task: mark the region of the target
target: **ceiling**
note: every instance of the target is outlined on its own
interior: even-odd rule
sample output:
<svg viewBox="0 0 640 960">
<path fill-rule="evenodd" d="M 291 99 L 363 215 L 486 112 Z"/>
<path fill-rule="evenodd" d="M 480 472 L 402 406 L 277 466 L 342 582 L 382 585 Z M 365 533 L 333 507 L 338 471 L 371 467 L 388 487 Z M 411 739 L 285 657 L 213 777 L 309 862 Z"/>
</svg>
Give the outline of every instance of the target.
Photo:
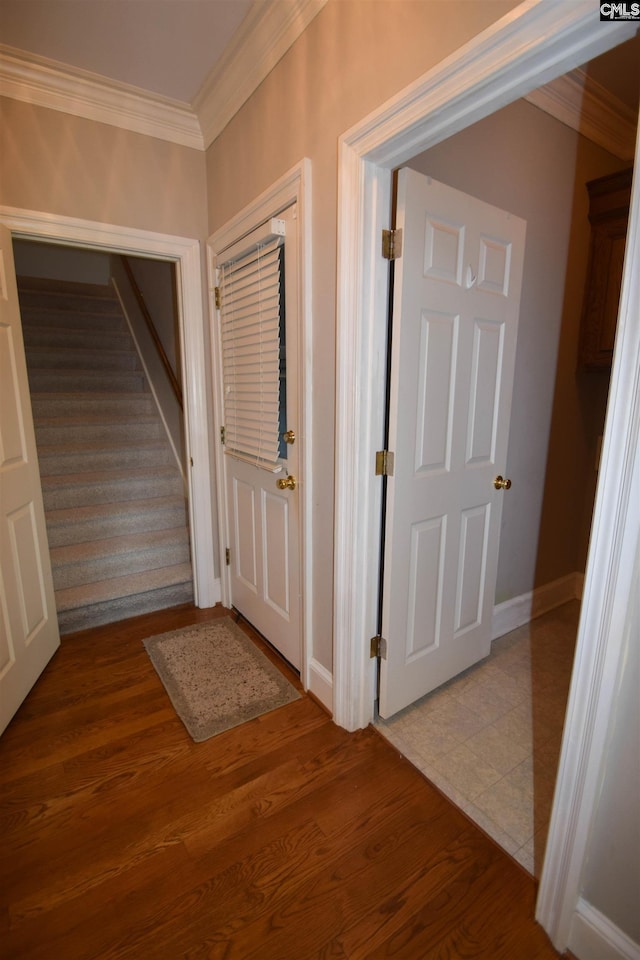
<svg viewBox="0 0 640 960">
<path fill-rule="evenodd" d="M 253 0 L 0 0 L 0 37 L 3 44 L 45 57 L 187 103 L 193 101 L 253 4 Z M 640 38 L 631 41 L 592 62 L 586 73 L 633 109 L 637 111 L 640 88 Z M 255 6 L 266 5 L 267 0 L 257 0 Z M 274 0 L 284 5 L 291 0 Z"/>
<path fill-rule="evenodd" d="M 0 68 L 4 54 L 24 52 L 24 58 L 45 58 L 33 83 L 25 94 L 20 64 L 9 94 L 51 106 L 50 99 L 38 100 L 43 85 L 48 85 L 52 77 L 51 66 L 72 69 L 76 80 L 83 81 L 77 71 L 88 71 L 98 82 L 125 84 L 152 97 L 168 98 L 179 106 L 183 116 L 172 119 L 181 129 L 148 127 L 148 116 L 133 120 L 131 103 L 115 122 L 140 131 L 202 148 L 211 142 L 327 0 L 0 0 Z M 612 151 L 622 157 L 633 156 L 640 89 L 640 34 L 575 71 L 527 98 L 589 137 L 597 139 L 602 123 L 625 141 Z M 94 85 L 89 94 L 84 86 L 81 96 L 62 97 L 53 107 L 79 113 L 85 100 L 102 100 Z M 590 111 L 590 98 L 585 95 L 585 84 L 595 83 L 598 112 L 591 127 L 580 116 Z M 111 110 L 126 93 L 126 88 L 119 87 L 108 104 Z M 113 116 L 88 112 L 81 114 L 114 123 Z M 345 2 L 366 4 L 370 0 L 340 0 Z M 600 144 L 612 150 L 610 140 Z M 186 128 L 192 120 L 197 127 Z"/>
<path fill-rule="evenodd" d="M 214 67 L 252 5 L 252 0 L 0 0 L 0 38 L 4 44 L 76 67 L 174 99 L 191 103 Z"/>
</svg>

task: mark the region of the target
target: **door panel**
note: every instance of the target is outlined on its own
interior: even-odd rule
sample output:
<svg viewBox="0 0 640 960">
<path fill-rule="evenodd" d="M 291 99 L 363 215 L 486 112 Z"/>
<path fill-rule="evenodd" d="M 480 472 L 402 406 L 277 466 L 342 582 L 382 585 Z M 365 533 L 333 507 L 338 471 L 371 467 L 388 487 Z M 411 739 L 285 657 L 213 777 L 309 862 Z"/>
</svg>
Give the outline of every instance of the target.
<svg viewBox="0 0 640 960">
<path fill-rule="evenodd" d="M 6 228 L 0 227 L 0 628 L 0 732 L 5 728 L 59 645 L 59 636 L 30 403 L 10 234 Z"/>
<path fill-rule="evenodd" d="M 401 170 L 398 178 L 397 227 L 403 231 L 403 256 L 396 261 L 390 374 L 389 447 L 395 454 L 394 475 L 387 478 L 387 500 L 382 631 L 387 640 L 387 659 L 381 662 L 379 712 L 386 718 L 489 654 L 503 490 L 494 489 L 494 476 L 506 473 L 506 456 L 526 224 L 516 217 L 412 171 Z"/>
</svg>

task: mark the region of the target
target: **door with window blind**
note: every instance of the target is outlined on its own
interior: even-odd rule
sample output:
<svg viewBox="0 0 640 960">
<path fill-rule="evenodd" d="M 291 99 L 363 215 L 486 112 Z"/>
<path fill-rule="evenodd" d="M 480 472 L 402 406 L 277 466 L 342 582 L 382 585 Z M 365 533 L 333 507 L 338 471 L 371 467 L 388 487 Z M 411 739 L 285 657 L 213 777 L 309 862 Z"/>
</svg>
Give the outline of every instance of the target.
<svg viewBox="0 0 640 960">
<path fill-rule="evenodd" d="M 224 407 L 224 443 L 229 539 L 228 558 L 233 606 L 298 670 L 301 664 L 300 537 L 299 508 L 300 464 L 296 417 L 298 406 L 298 282 L 296 209 L 294 205 L 223 253 L 217 258 Z"/>
</svg>

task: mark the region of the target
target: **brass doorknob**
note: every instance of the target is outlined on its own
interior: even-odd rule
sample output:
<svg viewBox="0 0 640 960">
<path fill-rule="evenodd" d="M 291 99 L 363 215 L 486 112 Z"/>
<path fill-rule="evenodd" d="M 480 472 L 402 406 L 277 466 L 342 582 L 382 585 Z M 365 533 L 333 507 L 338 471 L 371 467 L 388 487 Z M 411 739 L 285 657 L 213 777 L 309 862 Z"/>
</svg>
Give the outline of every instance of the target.
<svg viewBox="0 0 640 960">
<path fill-rule="evenodd" d="M 277 487 L 282 490 L 288 489 L 295 490 L 297 482 L 295 476 L 286 476 L 277 480 Z"/>
<path fill-rule="evenodd" d="M 507 490 L 511 488 L 511 480 L 503 478 L 500 474 L 494 479 L 494 486 L 497 490 L 502 489 Z"/>
<path fill-rule="evenodd" d="M 282 436 L 284 441 L 288 444 L 294 444 L 296 439 L 295 431 L 291 430 L 287 430 Z"/>
</svg>

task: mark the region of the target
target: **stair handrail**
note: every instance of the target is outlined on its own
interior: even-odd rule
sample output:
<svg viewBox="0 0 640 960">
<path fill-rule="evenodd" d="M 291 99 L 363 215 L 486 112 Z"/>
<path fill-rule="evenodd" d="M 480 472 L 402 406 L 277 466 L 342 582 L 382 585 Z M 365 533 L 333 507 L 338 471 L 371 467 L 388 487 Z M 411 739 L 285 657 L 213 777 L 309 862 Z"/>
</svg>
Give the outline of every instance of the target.
<svg viewBox="0 0 640 960">
<path fill-rule="evenodd" d="M 128 259 L 127 255 L 121 254 L 120 258 L 148 329 L 166 372 L 173 391 L 182 410 L 183 407 L 183 395 L 181 386 L 172 367 L 145 301 Z"/>
</svg>

